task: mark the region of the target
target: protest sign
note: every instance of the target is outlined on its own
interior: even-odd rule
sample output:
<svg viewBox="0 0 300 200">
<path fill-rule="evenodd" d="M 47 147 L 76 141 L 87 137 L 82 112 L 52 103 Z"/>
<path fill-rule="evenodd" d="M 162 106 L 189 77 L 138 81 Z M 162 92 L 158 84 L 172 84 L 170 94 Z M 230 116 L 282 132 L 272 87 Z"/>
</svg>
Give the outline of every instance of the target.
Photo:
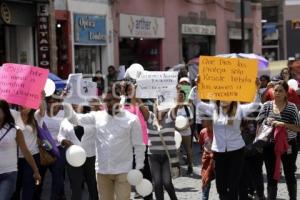
<svg viewBox="0 0 300 200">
<path fill-rule="evenodd" d="M 136 94 L 138 98 L 157 98 L 159 94 L 160 95 L 161 91 L 171 91 L 176 94 L 176 87 L 178 80 L 178 72 L 171 72 L 151 71 L 143 71 L 137 81 L 137 89 Z"/>
<path fill-rule="evenodd" d="M 177 87 L 178 77 L 178 72 L 174 72 L 148 71 L 143 71 L 137 80 L 137 87 L 136 96 L 139 98 L 153 98 L 158 99 L 158 102 L 161 109 L 162 109 L 170 108 L 171 103 L 173 105 L 176 99 L 177 94 L 176 85 Z"/>
<path fill-rule="evenodd" d="M 125 69 L 125 65 L 121 65 L 120 67 L 119 65 L 119 72 L 117 80 L 123 80 L 124 79 L 126 70 Z"/>
<path fill-rule="evenodd" d="M 83 75 L 80 73 L 76 74 L 70 74 L 68 78 L 67 85 L 67 92 L 68 94 L 64 100 L 66 103 L 77 104 L 88 104 L 88 101 L 93 98 L 97 98 L 97 84 L 91 81 L 84 79 L 83 80 Z"/>
<path fill-rule="evenodd" d="M 198 85 L 198 94 L 201 99 L 219 100 L 230 101 L 236 101 L 249 102 L 253 101 L 256 93 L 256 87 L 255 82 L 257 77 L 258 69 L 258 61 L 254 59 L 227 58 L 207 56 L 200 56 L 199 67 L 200 81 Z"/>
<path fill-rule="evenodd" d="M 17 64 L 11 63 L 2 64 L 3 66 L 0 71 L 0 98 L 5 100 L 10 103 L 19 105 L 30 108 L 36 109 L 39 107 L 41 99 L 41 95 L 45 85 L 49 71 L 48 69 L 45 69 L 28 65 Z"/>
</svg>

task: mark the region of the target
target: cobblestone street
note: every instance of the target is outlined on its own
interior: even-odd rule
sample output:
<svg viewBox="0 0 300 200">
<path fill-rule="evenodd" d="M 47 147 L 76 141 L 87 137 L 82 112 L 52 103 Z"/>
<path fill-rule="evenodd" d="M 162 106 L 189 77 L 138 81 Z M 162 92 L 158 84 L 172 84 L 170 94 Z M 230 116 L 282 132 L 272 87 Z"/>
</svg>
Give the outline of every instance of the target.
<svg viewBox="0 0 300 200">
<path fill-rule="evenodd" d="M 176 189 L 176 193 L 179 200 L 197 200 L 201 199 L 201 177 L 199 176 L 201 167 L 200 162 L 200 148 L 198 144 L 194 143 L 194 176 L 186 176 L 186 166 L 182 166 L 182 176 L 174 180 L 174 184 Z M 280 182 L 278 187 L 278 191 L 277 200 L 288 200 L 288 194 L 284 178 Z M 210 196 L 210 200 L 218 200 L 218 196 L 216 191 L 215 182 L 214 180 L 211 187 Z M 50 194 L 50 178 L 48 175 L 46 182 L 46 189 L 43 196 L 46 200 Z M 296 174 L 297 181 L 297 185 L 300 185 L 300 172 L 299 168 L 300 164 L 300 159 L 298 155 L 297 164 L 298 168 Z M 70 188 L 67 180 L 65 186 L 67 199 L 70 199 Z M 83 200 L 88 200 L 88 195 L 87 191 L 85 188 L 83 195 Z M 131 197 L 132 200 L 136 199 L 138 198 L 134 198 L 135 194 L 133 191 Z M 300 197 L 300 189 L 298 186 L 298 191 L 297 196 Z M 266 179 L 265 181 L 265 196 L 266 194 Z M 266 174 L 264 168 L 264 177 Z"/>
</svg>

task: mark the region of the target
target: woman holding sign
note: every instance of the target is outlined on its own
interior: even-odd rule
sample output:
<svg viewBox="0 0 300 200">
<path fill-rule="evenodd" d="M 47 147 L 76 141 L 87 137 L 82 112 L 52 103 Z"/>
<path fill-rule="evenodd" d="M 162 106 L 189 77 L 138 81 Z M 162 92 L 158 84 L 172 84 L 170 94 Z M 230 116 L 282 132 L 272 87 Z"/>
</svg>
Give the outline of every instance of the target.
<svg viewBox="0 0 300 200">
<path fill-rule="evenodd" d="M 7 102 L 3 100 L 0 100 L 0 161 L 1 159 L 0 166 L 0 200 L 5 200 L 10 199 L 15 189 L 17 178 L 17 159 L 18 145 L 20 149 L 26 160 L 29 164 L 33 172 L 33 176 L 35 184 L 39 184 L 41 180 L 38 168 L 31 154 L 26 145 L 24 137 L 22 132 L 20 129 L 16 129 L 15 125 L 15 121 L 9 109 L 9 106 Z"/>
<path fill-rule="evenodd" d="M 220 200 L 238 200 L 239 183 L 243 165 L 244 157 L 244 148 L 245 144 L 241 134 L 240 126 L 242 118 L 257 109 L 260 105 L 258 97 L 256 98 L 256 102 L 242 105 L 235 101 L 217 101 L 213 103 L 205 103 L 201 101 L 198 104 L 198 108 L 202 112 L 212 116 L 214 137 L 213 135 L 212 151 L 214 152 L 215 168 L 216 185 Z"/>
</svg>

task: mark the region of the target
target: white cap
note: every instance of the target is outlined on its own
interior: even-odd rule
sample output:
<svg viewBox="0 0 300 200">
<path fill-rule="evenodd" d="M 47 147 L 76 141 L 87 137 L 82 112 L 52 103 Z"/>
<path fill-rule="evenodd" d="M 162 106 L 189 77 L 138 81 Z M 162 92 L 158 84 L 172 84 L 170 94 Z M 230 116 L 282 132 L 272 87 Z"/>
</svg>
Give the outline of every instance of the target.
<svg viewBox="0 0 300 200">
<path fill-rule="evenodd" d="M 190 81 L 188 77 L 182 77 L 179 82 L 179 83 L 186 82 L 190 84 Z"/>
</svg>

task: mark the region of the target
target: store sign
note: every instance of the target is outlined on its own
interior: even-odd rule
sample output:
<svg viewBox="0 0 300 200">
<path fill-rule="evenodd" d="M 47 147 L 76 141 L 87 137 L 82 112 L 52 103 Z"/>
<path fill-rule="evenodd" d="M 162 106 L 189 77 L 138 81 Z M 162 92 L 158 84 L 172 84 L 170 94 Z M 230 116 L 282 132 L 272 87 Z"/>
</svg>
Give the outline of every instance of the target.
<svg viewBox="0 0 300 200">
<path fill-rule="evenodd" d="M 241 29 L 239 28 L 229 28 L 229 37 L 230 39 L 241 40 L 242 38 L 241 33 Z M 245 35 L 244 35 L 246 40 L 250 39 L 249 38 L 249 33 L 247 29 L 245 29 Z"/>
<path fill-rule="evenodd" d="M 38 41 L 37 45 L 38 47 L 38 66 L 44 68 L 50 68 L 50 50 L 49 33 L 50 35 L 49 26 L 49 8 L 48 4 L 37 4 L 37 31 L 38 37 L 37 35 Z"/>
<path fill-rule="evenodd" d="M 216 26 L 212 25 L 204 25 L 188 24 L 182 24 L 182 34 L 186 34 L 199 35 L 216 35 Z"/>
<path fill-rule="evenodd" d="M 1 3 L 0 8 L 1 17 L 3 21 L 7 24 L 10 24 L 11 22 L 11 13 L 9 8 L 6 3 Z"/>
<path fill-rule="evenodd" d="M 144 38 L 164 38 L 165 36 L 165 19 L 161 17 L 154 17 L 142 16 L 132 15 L 120 14 L 120 37 L 133 37 Z"/>
<path fill-rule="evenodd" d="M 78 14 L 74 14 L 74 39 L 76 44 L 83 44 L 102 45 L 106 45 L 107 41 L 106 24 L 106 17 L 104 16 L 86 15 Z"/>
</svg>

